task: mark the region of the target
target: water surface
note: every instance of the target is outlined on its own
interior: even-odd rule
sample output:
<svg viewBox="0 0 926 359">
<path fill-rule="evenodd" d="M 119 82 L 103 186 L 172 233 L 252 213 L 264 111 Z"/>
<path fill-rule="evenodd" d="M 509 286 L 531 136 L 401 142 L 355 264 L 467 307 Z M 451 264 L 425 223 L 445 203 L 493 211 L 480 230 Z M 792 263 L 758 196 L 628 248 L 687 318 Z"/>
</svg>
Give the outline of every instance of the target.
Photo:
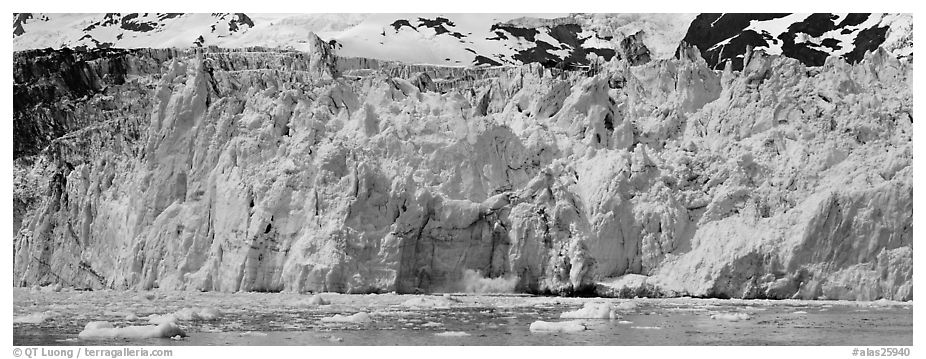
<svg viewBox="0 0 926 359">
<path fill-rule="evenodd" d="M 14 318 L 37 313 L 47 313 L 47 319 L 39 323 L 14 323 L 14 345 L 824 345 L 889 346 L 912 345 L 912 303 L 883 302 L 726 300 L 681 298 L 669 299 L 622 299 L 541 297 L 518 295 L 487 295 L 465 294 L 441 295 L 350 295 L 327 293 L 320 295 L 332 303 L 328 305 L 309 304 L 310 295 L 274 293 L 122 292 L 118 291 L 56 292 L 15 288 L 14 293 Z M 221 313 L 218 319 L 177 321 L 188 336 L 180 339 L 77 339 L 77 335 L 88 321 L 106 320 L 116 326 L 149 325 L 147 315 L 172 313 L 183 308 L 217 308 Z M 616 306 L 626 302 L 617 319 L 582 319 L 588 330 L 575 333 L 531 333 L 528 326 L 536 320 L 561 321 L 560 313 L 581 308 L 585 302 L 609 303 Z M 349 315 L 358 312 L 371 313 L 372 322 L 364 323 L 325 323 L 320 319 L 338 314 Z M 732 321 L 711 318 L 719 315 L 745 313 L 750 319 Z M 441 336 L 447 332 L 465 332 L 465 336 Z M 139 319 L 125 319 L 130 312 Z"/>
</svg>

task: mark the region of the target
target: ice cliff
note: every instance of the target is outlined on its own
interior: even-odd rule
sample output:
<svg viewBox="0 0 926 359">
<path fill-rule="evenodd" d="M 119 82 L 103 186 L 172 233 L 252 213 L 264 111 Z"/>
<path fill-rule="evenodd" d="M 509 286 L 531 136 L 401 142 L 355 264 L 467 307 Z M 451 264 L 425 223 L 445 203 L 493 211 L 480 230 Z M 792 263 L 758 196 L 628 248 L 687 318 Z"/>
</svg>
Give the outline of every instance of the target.
<svg viewBox="0 0 926 359">
<path fill-rule="evenodd" d="M 76 287 L 240 291 L 434 292 L 463 290 L 467 269 L 491 278 L 517 278 L 516 290 L 534 293 L 769 298 L 912 300 L 912 65 L 879 49 L 852 66 L 838 57 L 812 69 L 791 58 L 747 52 L 743 71 L 712 71 L 694 48 L 682 45 L 673 59 L 649 60 L 644 45 L 633 45 L 610 61 L 595 61 L 584 71 L 564 71 L 532 65 L 468 70 L 420 67 L 338 58 L 316 37 L 307 52 L 252 49 L 29 51 L 14 54 L 14 236 L 14 284 L 23 285 L 59 283 Z"/>
</svg>

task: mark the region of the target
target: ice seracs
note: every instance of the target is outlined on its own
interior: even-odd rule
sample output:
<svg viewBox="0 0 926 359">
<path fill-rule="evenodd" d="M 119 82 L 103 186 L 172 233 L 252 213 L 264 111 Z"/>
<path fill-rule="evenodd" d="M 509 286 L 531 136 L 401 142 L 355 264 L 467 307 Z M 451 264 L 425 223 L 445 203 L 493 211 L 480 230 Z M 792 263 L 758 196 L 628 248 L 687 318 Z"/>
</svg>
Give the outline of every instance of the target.
<svg viewBox="0 0 926 359">
<path fill-rule="evenodd" d="M 248 292 L 432 293 L 474 291 L 572 295 L 592 292 L 607 296 L 681 296 L 789 299 L 912 300 L 912 65 L 884 50 L 869 52 L 856 64 L 836 58 L 810 68 L 793 59 L 752 50 L 743 69 L 715 72 L 696 49 L 684 44 L 668 58 L 602 60 L 594 69 L 567 69 L 537 65 L 472 69 L 425 66 L 339 58 L 332 44 L 311 36 L 305 52 L 253 49 L 57 51 L 39 50 L 14 55 L 14 97 L 23 103 L 14 115 L 16 204 L 13 276 L 17 286 L 62 282 L 82 288 Z M 403 303 L 408 308 L 445 308 L 466 305 L 451 298 L 429 297 Z M 630 54 L 643 56 L 643 47 L 629 43 Z"/>
</svg>

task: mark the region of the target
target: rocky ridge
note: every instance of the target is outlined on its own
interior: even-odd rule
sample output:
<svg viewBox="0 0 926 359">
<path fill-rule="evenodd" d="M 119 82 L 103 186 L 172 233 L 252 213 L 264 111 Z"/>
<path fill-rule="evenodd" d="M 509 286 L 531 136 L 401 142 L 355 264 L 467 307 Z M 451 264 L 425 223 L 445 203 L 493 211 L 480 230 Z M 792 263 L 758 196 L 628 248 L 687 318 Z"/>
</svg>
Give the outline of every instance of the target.
<svg viewBox="0 0 926 359">
<path fill-rule="evenodd" d="M 912 65 L 881 50 L 867 54 L 855 65 L 833 57 L 820 67 L 808 67 L 794 59 L 749 51 L 742 71 L 712 71 L 696 48 L 682 45 L 672 59 L 645 59 L 645 46 L 626 44 L 627 54 L 574 71 L 531 65 L 475 70 L 416 67 L 335 57 L 328 43 L 314 37 L 306 53 L 261 49 L 38 51 L 15 54 L 14 284 L 23 285 L 59 283 L 76 287 L 240 291 L 436 292 L 461 290 L 465 270 L 475 270 L 490 278 L 517 278 L 515 290 L 532 293 L 767 298 L 912 300 Z"/>
</svg>

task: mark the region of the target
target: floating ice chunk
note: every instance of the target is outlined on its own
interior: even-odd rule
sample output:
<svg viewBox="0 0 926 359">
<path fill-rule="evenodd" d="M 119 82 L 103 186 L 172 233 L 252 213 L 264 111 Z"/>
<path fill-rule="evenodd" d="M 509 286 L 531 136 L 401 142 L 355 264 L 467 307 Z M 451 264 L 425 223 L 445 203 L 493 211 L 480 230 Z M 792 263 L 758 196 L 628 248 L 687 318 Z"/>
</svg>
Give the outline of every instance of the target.
<svg viewBox="0 0 926 359">
<path fill-rule="evenodd" d="M 158 325 L 144 326 L 132 326 L 117 328 L 113 327 L 112 323 L 104 321 L 94 321 L 88 323 L 83 330 L 78 334 L 78 338 L 83 339 L 118 338 L 169 338 L 177 336 L 183 337 L 187 335 L 173 322 L 166 322 Z"/>
<path fill-rule="evenodd" d="M 154 324 L 158 324 L 170 322 L 199 320 L 210 321 L 218 319 L 221 315 L 221 312 L 215 308 L 191 308 L 187 307 L 179 310 L 173 313 L 165 314 L 153 314 L 148 317 L 149 321 Z"/>
<path fill-rule="evenodd" d="M 216 308 L 183 308 L 175 313 L 178 317 L 178 319 L 185 320 L 203 320 L 210 321 L 218 319 L 222 313 Z"/>
<path fill-rule="evenodd" d="M 59 292 L 63 289 L 61 284 L 53 284 L 51 285 L 41 287 L 41 291 L 46 292 Z"/>
<path fill-rule="evenodd" d="M 110 329 L 114 328 L 112 324 L 113 323 L 111 323 L 107 321 L 92 321 L 85 324 L 85 327 L 83 331 L 103 329 Z"/>
<path fill-rule="evenodd" d="M 461 300 L 448 296 L 442 296 L 438 297 L 430 296 L 421 296 L 419 297 L 412 298 L 402 303 L 403 306 L 422 308 L 448 308 L 455 304 L 459 304 Z"/>
<path fill-rule="evenodd" d="M 394 316 L 398 317 L 413 316 L 420 314 L 418 313 L 408 311 L 386 310 L 379 310 L 372 313 L 372 315 L 383 316 Z"/>
<path fill-rule="evenodd" d="M 322 322 L 329 323 L 354 323 L 359 324 L 371 322 L 372 320 L 371 316 L 365 312 L 359 312 L 352 315 L 346 316 L 337 314 L 332 317 L 325 317 L 321 319 Z"/>
<path fill-rule="evenodd" d="M 207 318 L 217 318 L 219 313 L 216 311 L 207 311 L 203 309 L 199 308 L 195 308 L 185 307 L 171 313 L 165 313 L 165 315 L 170 315 L 176 318 L 177 321 L 211 320 L 213 319 L 204 319 Z M 155 315 L 153 314 L 148 317 Z"/>
<path fill-rule="evenodd" d="M 650 330 L 657 330 L 662 329 L 662 327 L 654 326 L 632 326 L 629 328 L 633 329 Z"/>
<path fill-rule="evenodd" d="M 638 303 L 633 301 L 625 301 L 620 303 L 615 307 L 617 310 L 626 311 L 630 311 L 634 310 L 638 308 Z"/>
<path fill-rule="evenodd" d="M 887 307 L 900 306 L 909 305 L 909 303 L 904 302 L 894 301 L 882 298 L 871 302 L 867 305 L 870 307 Z"/>
<path fill-rule="evenodd" d="M 447 337 L 461 337 L 470 336 L 470 334 L 463 331 L 448 331 L 446 332 L 437 333 L 433 334 L 436 336 Z"/>
<path fill-rule="evenodd" d="M 177 322 L 179 319 L 172 313 L 168 314 L 152 314 L 147 317 L 150 323 L 155 324 L 170 323 Z"/>
<path fill-rule="evenodd" d="M 239 333 L 239 336 L 252 336 L 263 337 L 268 336 L 268 334 L 263 332 L 245 331 L 247 332 L 243 332 Z"/>
<path fill-rule="evenodd" d="M 215 320 L 222 316 L 222 312 L 215 308 L 185 308 L 178 311 L 178 313 L 183 312 L 185 316 L 182 319 L 186 318 L 186 315 L 189 314 L 189 320 Z"/>
<path fill-rule="evenodd" d="M 129 313 L 125 316 L 125 320 L 130 321 L 134 321 L 139 319 L 139 317 L 133 313 Z"/>
<path fill-rule="evenodd" d="M 793 314 L 807 314 L 807 312 L 805 311 L 797 311 L 793 312 Z"/>
<path fill-rule="evenodd" d="M 13 318 L 13 323 L 34 324 L 39 324 L 53 317 L 54 317 L 55 313 L 47 311 L 45 312 L 37 312 L 22 316 L 17 316 Z"/>
<path fill-rule="evenodd" d="M 734 322 L 751 319 L 747 313 L 718 313 L 711 315 L 712 319 L 729 321 Z"/>
<path fill-rule="evenodd" d="M 583 323 L 579 321 L 548 322 L 539 320 L 532 323 L 529 328 L 531 332 L 579 332 L 587 329 Z"/>
<path fill-rule="evenodd" d="M 618 320 L 618 324 L 631 324 L 634 322 L 624 320 L 620 320 L 619 322 Z"/>
<path fill-rule="evenodd" d="M 331 302 L 318 295 L 314 295 L 309 298 L 309 299 L 305 301 L 305 304 L 310 305 L 329 305 L 330 303 Z"/>
<path fill-rule="evenodd" d="M 560 318 L 567 319 L 617 319 L 619 316 L 608 303 L 600 303 L 586 302 L 583 307 L 574 311 L 565 312 L 560 315 Z"/>
<path fill-rule="evenodd" d="M 343 338 L 334 336 L 330 336 L 329 338 L 328 336 L 328 341 L 333 342 L 343 342 Z"/>
</svg>

